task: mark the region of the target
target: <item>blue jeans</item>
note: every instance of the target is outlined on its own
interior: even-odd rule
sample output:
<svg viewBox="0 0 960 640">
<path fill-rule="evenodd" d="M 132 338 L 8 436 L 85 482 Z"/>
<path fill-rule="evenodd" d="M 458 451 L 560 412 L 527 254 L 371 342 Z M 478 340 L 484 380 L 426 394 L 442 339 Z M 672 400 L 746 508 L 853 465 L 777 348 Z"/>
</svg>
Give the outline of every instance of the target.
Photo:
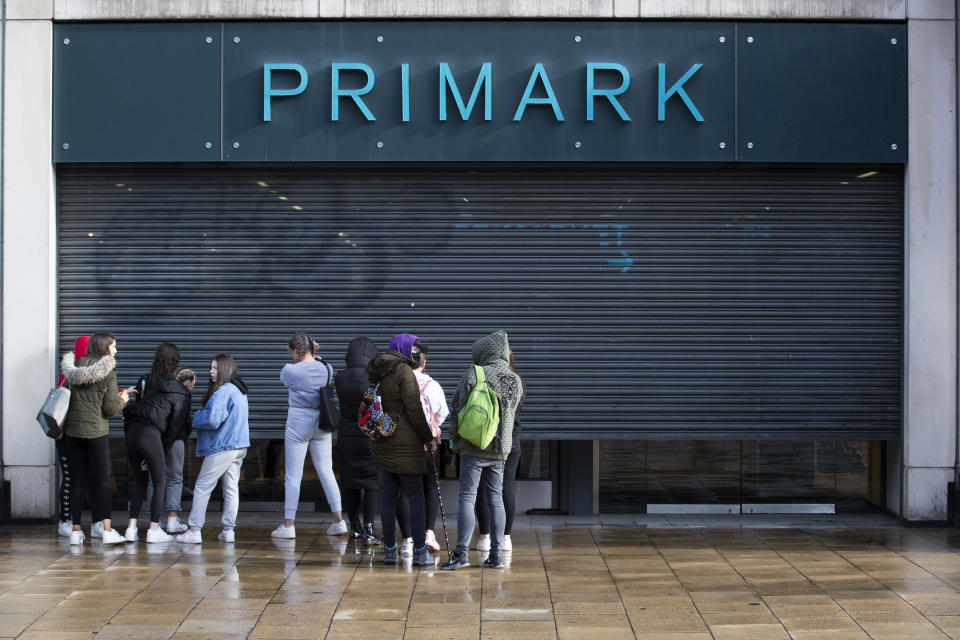
<svg viewBox="0 0 960 640">
<path fill-rule="evenodd" d="M 458 538 L 456 553 L 463 554 L 467 552 L 475 524 L 475 507 L 477 492 L 482 480 L 489 501 L 491 520 L 491 553 L 499 552 L 503 539 L 505 524 L 505 512 L 502 495 L 504 461 L 470 456 L 461 456 L 460 463 L 458 516 L 457 520 Z"/>
</svg>

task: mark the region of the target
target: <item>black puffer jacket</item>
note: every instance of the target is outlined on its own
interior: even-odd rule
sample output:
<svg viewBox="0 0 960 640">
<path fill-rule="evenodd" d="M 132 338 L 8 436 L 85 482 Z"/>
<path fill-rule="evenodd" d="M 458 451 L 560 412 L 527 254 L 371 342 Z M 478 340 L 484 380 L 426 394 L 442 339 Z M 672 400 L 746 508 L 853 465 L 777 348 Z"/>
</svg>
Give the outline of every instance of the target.
<svg viewBox="0 0 960 640">
<path fill-rule="evenodd" d="M 340 418 L 336 451 L 338 456 L 341 488 L 376 490 L 378 486 L 377 470 L 370 453 L 371 440 L 359 430 L 357 419 L 359 406 L 369 383 L 365 366 L 380 353 L 374 342 L 368 338 L 362 337 L 351 340 L 348 346 L 345 360 L 347 368 L 338 372 L 335 378 L 335 385 L 340 407 Z"/>
<path fill-rule="evenodd" d="M 413 361 L 397 351 L 389 350 L 380 355 L 367 366 L 370 383 L 380 382 L 383 409 L 396 423 L 396 429 L 387 440 L 371 442 L 371 452 L 377 465 L 388 472 L 398 475 L 423 475 L 428 472 L 426 458 L 424 454 L 424 445 L 433 439 L 423 411 L 418 384 L 412 369 Z"/>
<path fill-rule="evenodd" d="M 155 388 L 147 384 L 142 394 L 138 394 L 138 400 L 124 408 L 124 417 L 130 428 L 151 427 L 160 431 L 165 449 L 169 449 L 175 440 L 184 439 L 188 436 L 192 427 L 190 416 L 191 392 L 180 382 L 173 378 L 164 380 Z"/>
</svg>

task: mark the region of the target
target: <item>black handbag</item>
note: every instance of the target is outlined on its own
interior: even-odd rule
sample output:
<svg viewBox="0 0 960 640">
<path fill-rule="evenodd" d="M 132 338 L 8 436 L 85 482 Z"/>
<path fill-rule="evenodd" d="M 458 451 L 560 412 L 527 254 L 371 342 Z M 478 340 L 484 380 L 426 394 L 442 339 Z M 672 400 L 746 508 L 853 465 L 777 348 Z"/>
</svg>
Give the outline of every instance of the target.
<svg viewBox="0 0 960 640">
<path fill-rule="evenodd" d="M 318 427 L 322 430 L 330 432 L 336 430 L 339 422 L 339 412 L 334 395 L 333 369 L 328 363 L 324 362 L 328 372 L 328 384 L 320 389 L 320 413 Z"/>
</svg>

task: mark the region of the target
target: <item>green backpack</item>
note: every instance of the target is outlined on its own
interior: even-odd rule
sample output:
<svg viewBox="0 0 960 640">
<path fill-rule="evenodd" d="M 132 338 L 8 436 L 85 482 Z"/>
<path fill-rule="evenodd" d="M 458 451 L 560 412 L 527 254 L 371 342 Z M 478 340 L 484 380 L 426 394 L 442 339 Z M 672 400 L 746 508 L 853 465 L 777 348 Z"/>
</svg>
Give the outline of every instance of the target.
<svg viewBox="0 0 960 640">
<path fill-rule="evenodd" d="M 474 365 L 477 380 L 467 399 L 465 406 L 458 412 L 458 435 L 481 449 L 486 449 L 496 436 L 500 420 L 499 409 L 499 398 L 492 388 L 486 384 L 483 367 Z"/>
</svg>

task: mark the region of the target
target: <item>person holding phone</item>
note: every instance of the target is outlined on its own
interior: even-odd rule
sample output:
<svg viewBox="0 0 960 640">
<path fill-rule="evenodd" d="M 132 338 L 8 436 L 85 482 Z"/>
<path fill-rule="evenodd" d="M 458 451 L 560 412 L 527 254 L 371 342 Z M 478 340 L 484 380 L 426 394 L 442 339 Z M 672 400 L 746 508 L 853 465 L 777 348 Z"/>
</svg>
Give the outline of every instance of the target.
<svg viewBox="0 0 960 640">
<path fill-rule="evenodd" d="M 292 362 L 284 365 L 280 374 L 281 381 L 288 389 L 288 411 L 284 437 L 285 481 L 284 521 L 271 533 L 271 537 L 291 539 L 296 537 L 294 522 L 298 505 L 305 458 L 309 452 L 333 516 L 333 522 L 327 530 L 327 535 L 341 535 L 349 531 L 341 513 L 341 495 L 332 466 L 332 433 L 320 429 L 322 389 L 333 382 L 334 372 L 332 366 L 326 363 L 317 355 L 318 344 L 305 332 L 296 332 L 290 338 L 287 346 Z"/>
<path fill-rule="evenodd" d="M 71 505 L 73 528 L 70 538 L 70 545 L 81 545 L 85 539 L 81 527 L 81 515 L 84 500 L 88 491 L 92 515 L 91 538 L 100 537 L 104 544 L 123 543 L 126 539 L 111 527 L 111 506 L 110 467 L 107 419 L 120 413 L 132 393 L 136 392 L 135 387 L 118 390 L 115 357 L 117 350 L 116 338 L 109 332 L 97 332 L 90 337 L 86 355 L 78 360 L 72 352 L 66 354 L 62 361 L 62 372 L 71 392 L 71 400 L 63 427 L 70 463 L 72 478 Z"/>
</svg>

